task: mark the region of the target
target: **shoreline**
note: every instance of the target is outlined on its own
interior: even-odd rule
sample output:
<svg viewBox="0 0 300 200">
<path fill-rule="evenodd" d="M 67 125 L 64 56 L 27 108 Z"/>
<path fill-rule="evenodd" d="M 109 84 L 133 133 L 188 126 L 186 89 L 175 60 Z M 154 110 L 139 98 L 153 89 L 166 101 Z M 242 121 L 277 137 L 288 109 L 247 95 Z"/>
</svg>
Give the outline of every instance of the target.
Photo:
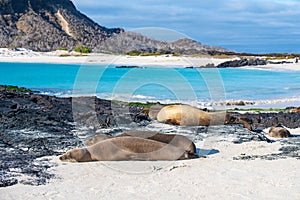
<svg viewBox="0 0 300 200">
<path fill-rule="evenodd" d="M 134 98 L 129 101 L 126 97 L 125 99 L 119 98 L 115 98 L 107 97 L 96 94 L 74 94 L 69 90 L 69 92 L 64 94 L 64 93 L 58 91 L 54 92 L 49 91 L 45 91 L 34 88 L 26 88 L 21 86 L 3 85 L 0 84 L 0 88 L 11 88 L 7 90 L 24 93 L 30 93 L 38 95 L 42 95 L 60 98 L 75 98 L 96 97 L 100 99 L 110 101 L 132 105 L 139 105 L 149 107 L 158 103 L 159 104 L 169 105 L 172 104 L 184 104 L 211 111 L 221 111 L 225 110 L 247 112 L 279 112 L 286 111 L 290 108 L 294 108 L 299 107 L 300 103 L 300 98 L 287 98 L 256 100 L 228 99 L 220 102 L 218 101 L 214 102 L 188 101 L 164 100 L 160 100 L 147 99 L 143 96 L 137 96 L 140 97 L 136 99 Z"/>
<path fill-rule="evenodd" d="M 89 64 L 112 65 L 110 64 L 119 65 L 133 65 L 143 67 L 143 66 L 152 67 L 182 68 L 196 67 L 203 66 L 209 64 L 213 64 L 216 66 L 224 62 L 229 61 L 240 59 L 238 56 L 227 56 L 227 58 L 220 58 L 212 56 L 203 56 L 199 57 L 195 56 L 175 56 L 169 55 L 147 56 L 139 56 L 119 55 L 98 53 L 82 54 L 74 52 L 59 51 L 51 52 L 34 52 L 29 50 L 23 49 L 16 51 L 10 50 L 6 48 L 0 48 L 0 62 L 6 62 L 13 63 L 11 62 L 28 63 L 37 63 L 60 64 Z M 276 70 L 291 70 L 300 71 L 300 63 L 287 63 L 283 64 L 271 64 L 254 66 L 250 66 L 240 67 L 245 69 Z M 279 61 L 286 61 L 293 62 L 293 58 L 288 60 L 276 60 Z M 262 57 L 255 57 L 258 58 L 264 58 Z"/>
<path fill-rule="evenodd" d="M 199 126 L 190 127 L 169 125 L 146 119 L 141 107 L 137 106 L 133 109 L 126 109 L 125 113 L 113 113 L 117 126 L 110 124 L 104 129 L 102 125 L 90 123 L 98 119 L 103 125 L 109 122 L 112 103 L 104 100 L 91 98 L 80 98 L 73 102 L 68 98 L 61 98 L 32 94 L 0 92 L 1 98 L 0 108 L 2 112 L 0 128 L 0 146 L 3 157 L 1 159 L 6 173 L 2 180 L 4 184 L 15 178 L 18 182 L 7 187 L 1 187 L 0 199 L 67 199 L 71 198 L 90 199 L 100 198 L 105 199 L 118 199 L 122 198 L 139 199 L 144 198 L 145 194 L 154 199 L 181 199 L 185 198 L 194 199 L 214 199 L 218 198 L 229 199 L 243 197 L 253 199 L 280 199 L 284 197 L 290 199 L 299 199 L 298 185 L 300 145 L 299 128 L 295 130 L 291 123 L 290 129 L 296 137 L 281 139 L 268 138 L 264 133 L 252 132 L 244 128 L 239 124 L 222 125 L 205 127 Z M 112 134 L 117 134 L 123 131 L 136 129 L 154 131 L 167 134 L 178 133 L 191 139 L 206 157 L 197 159 L 173 161 L 129 161 L 77 163 L 64 163 L 59 161 L 58 156 L 73 148 L 81 147 L 84 141 L 97 133 Z M 286 120 L 295 121 L 294 125 L 299 125 L 299 114 L 274 113 L 255 115 L 261 125 L 265 128 L 277 123 L 276 118 Z M 95 111 L 99 118 L 92 119 L 88 108 L 92 102 L 97 103 Z M 78 103 L 77 107 L 80 112 L 75 122 L 72 118 L 74 114 L 72 110 L 74 103 Z M 125 107 L 116 103 L 117 109 Z M 132 119 L 131 116 L 140 116 Z"/>
<path fill-rule="evenodd" d="M 148 99 L 142 96 L 138 99 L 131 99 L 131 101 L 127 101 L 128 99 L 106 97 L 96 94 L 66 94 L 54 93 L 44 92 L 38 91 L 36 94 L 59 97 L 59 98 L 78 97 L 95 97 L 106 100 L 120 102 L 128 104 L 139 104 L 150 105 L 159 103 L 160 104 L 185 104 L 196 107 L 200 109 L 205 109 L 213 111 L 224 110 L 232 110 L 236 109 L 241 110 L 256 110 L 254 109 L 269 110 L 275 109 L 282 110 L 292 107 L 300 107 L 300 99 L 294 97 L 285 99 L 281 98 L 277 99 L 268 99 L 258 100 L 228 99 L 224 101 L 220 102 L 219 101 L 215 102 L 185 101 L 178 101 L 169 99 L 165 100 L 153 100 L 152 98 Z"/>
</svg>

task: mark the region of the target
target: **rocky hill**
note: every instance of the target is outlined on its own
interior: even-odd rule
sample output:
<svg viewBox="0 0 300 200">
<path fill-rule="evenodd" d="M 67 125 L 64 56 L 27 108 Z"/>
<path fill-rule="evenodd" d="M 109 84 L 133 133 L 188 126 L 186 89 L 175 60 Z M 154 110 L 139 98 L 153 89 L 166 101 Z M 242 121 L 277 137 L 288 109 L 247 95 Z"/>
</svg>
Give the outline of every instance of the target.
<svg viewBox="0 0 300 200">
<path fill-rule="evenodd" d="M 93 48 L 96 48 L 98 44 L 105 40 L 113 34 L 122 32 L 124 30 L 118 28 L 110 29 L 100 26 L 78 11 L 76 9 L 72 1 L 66 0 L 0 0 L 0 47 L 23 47 L 39 51 L 45 51 L 54 50 L 60 47 L 72 48 L 80 43 Z"/>
<path fill-rule="evenodd" d="M 126 32 L 121 28 L 107 28 L 99 25 L 77 10 L 73 3 L 69 0 L 0 0 L 0 47 L 22 47 L 37 51 L 51 51 L 61 47 L 71 49 L 78 45 L 84 45 L 90 48 L 95 52 L 101 52 L 126 53 L 132 51 L 152 52 L 154 51 L 173 52 L 187 54 L 197 53 L 228 52 L 225 49 L 217 47 L 211 47 L 203 45 L 195 41 L 188 39 L 184 39 L 170 43 L 151 39 L 137 33 L 130 32 Z"/>
<path fill-rule="evenodd" d="M 206 54 L 230 53 L 230 51 L 220 47 L 215 47 L 204 45 L 194 40 L 185 38 L 186 39 L 180 39 L 176 41 L 172 42 L 168 42 L 155 40 L 144 36 L 138 33 L 132 32 L 122 32 L 122 33 L 114 35 L 106 40 L 101 47 L 102 49 L 107 51 L 119 53 L 125 53 L 133 51 L 146 52 L 156 52 L 169 53 L 192 54 L 199 54 L 197 53 Z"/>
</svg>

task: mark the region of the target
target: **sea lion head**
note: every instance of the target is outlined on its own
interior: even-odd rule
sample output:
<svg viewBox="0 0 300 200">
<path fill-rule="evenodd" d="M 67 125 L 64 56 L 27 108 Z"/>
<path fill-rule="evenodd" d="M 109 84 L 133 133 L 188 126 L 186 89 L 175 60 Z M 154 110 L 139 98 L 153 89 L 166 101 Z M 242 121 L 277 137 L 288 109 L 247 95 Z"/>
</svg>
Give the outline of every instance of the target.
<svg viewBox="0 0 300 200">
<path fill-rule="evenodd" d="M 62 161 L 69 162 L 83 162 L 92 161 L 91 156 L 89 152 L 86 148 L 77 148 L 70 150 L 63 155 L 58 158 Z"/>
<path fill-rule="evenodd" d="M 285 128 L 278 126 L 276 127 L 271 127 L 269 130 L 268 135 L 275 138 L 283 138 L 292 137 L 291 133 Z"/>
<path fill-rule="evenodd" d="M 236 119 L 237 118 L 233 116 L 228 113 L 226 113 L 225 117 L 224 124 L 232 124 Z"/>
</svg>

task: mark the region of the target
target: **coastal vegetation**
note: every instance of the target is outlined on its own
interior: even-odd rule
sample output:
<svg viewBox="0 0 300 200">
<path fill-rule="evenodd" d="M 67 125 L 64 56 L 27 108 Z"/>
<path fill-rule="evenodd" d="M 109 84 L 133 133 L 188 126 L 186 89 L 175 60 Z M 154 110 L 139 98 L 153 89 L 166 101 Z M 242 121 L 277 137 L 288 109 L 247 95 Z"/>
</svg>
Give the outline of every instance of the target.
<svg viewBox="0 0 300 200">
<path fill-rule="evenodd" d="M 60 47 L 55 50 L 58 50 L 67 51 L 68 49 L 64 47 Z"/>
<path fill-rule="evenodd" d="M 75 47 L 74 51 L 80 53 L 91 53 L 92 52 L 91 48 L 81 45 L 76 47 Z"/>
<path fill-rule="evenodd" d="M 136 51 L 131 51 L 126 53 L 126 55 L 133 56 L 158 56 L 165 55 L 169 56 L 171 55 L 177 57 L 182 55 L 179 53 L 168 51 L 160 50 L 162 51 L 152 51 L 148 52 Z"/>
<path fill-rule="evenodd" d="M 277 56 L 269 56 L 264 59 L 267 60 L 280 60 L 289 59 L 293 59 L 298 56 L 294 55 L 279 55 Z"/>
<path fill-rule="evenodd" d="M 149 102 L 145 103 L 135 102 L 131 102 L 127 104 L 131 107 L 135 107 L 150 108 L 152 106 L 157 104 L 157 102 Z"/>
<path fill-rule="evenodd" d="M 147 52 L 139 51 L 131 51 L 127 53 L 126 54 L 126 55 L 133 56 L 158 56 L 167 54 L 167 55 L 171 54 L 171 52 L 163 51 L 151 51 Z"/>
<path fill-rule="evenodd" d="M 0 91 L 7 90 L 7 91 L 11 91 L 21 93 L 30 93 L 37 92 L 32 90 L 31 90 L 24 87 L 13 86 L 9 85 L 0 85 Z"/>
</svg>

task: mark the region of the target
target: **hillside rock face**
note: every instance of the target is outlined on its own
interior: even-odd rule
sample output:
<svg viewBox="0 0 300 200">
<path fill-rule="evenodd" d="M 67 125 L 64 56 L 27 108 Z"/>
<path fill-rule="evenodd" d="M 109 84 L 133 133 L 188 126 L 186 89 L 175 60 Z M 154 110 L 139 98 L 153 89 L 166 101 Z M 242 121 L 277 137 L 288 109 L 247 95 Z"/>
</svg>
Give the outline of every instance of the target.
<svg viewBox="0 0 300 200">
<path fill-rule="evenodd" d="M 194 40 L 186 38 L 180 39 L 173 42 L 168 42 L 156 40 L 149 38 L 138 33 L 132 32 L 123 32 L 113 36 L 109 38 L 103 43 L 102 48 L 107 51 L 119 53 L 126 53 L 131 51 L 150 52 L 157 52 L 159 51 L 163 53 L 177 53 L 190 55 L 191 54 L 210 54 L 210 55 L 229 52 L 229 51 L 223 48 L 204 45 Z"/>
<path fill-rule="evenodd" d="M 118 34 L 124 30 L 119 28 L 110 29 L 100 26 L 78 11 L 70 0 L 65 0 L 0 0 L 0 47 L 22 47 L 38 51 L 44 51 L 55 50 L 60 47 L 66 47 L 70 49 L 79 44 L 82 44 L 90 47 L 96 49 L 99 44 L 114 34 Z"/>
<path fill-rule="evenodd" d="M 227 52 L 224 48 L 206 46 L 196 41 L 188 39 L 183 39 L 170 43 L 149 38 L 137 33 L 131 32 L 126 32 L 120 28 L 113 28 L 109 29 L 99 25 L 77 10 L 73 3 L 69 0 L 0 0 L 0 47 L 12 48 L 21 47 L 37 51 L 51 51 L 61 47 L 71 50 L 78 45 L 84 45 L 90 48 L 95 52 L 127 53 L 131 51 L 151 52 L 178 53 L 184 54 L 205 53 L 207 54 Z"/>
</svg>

